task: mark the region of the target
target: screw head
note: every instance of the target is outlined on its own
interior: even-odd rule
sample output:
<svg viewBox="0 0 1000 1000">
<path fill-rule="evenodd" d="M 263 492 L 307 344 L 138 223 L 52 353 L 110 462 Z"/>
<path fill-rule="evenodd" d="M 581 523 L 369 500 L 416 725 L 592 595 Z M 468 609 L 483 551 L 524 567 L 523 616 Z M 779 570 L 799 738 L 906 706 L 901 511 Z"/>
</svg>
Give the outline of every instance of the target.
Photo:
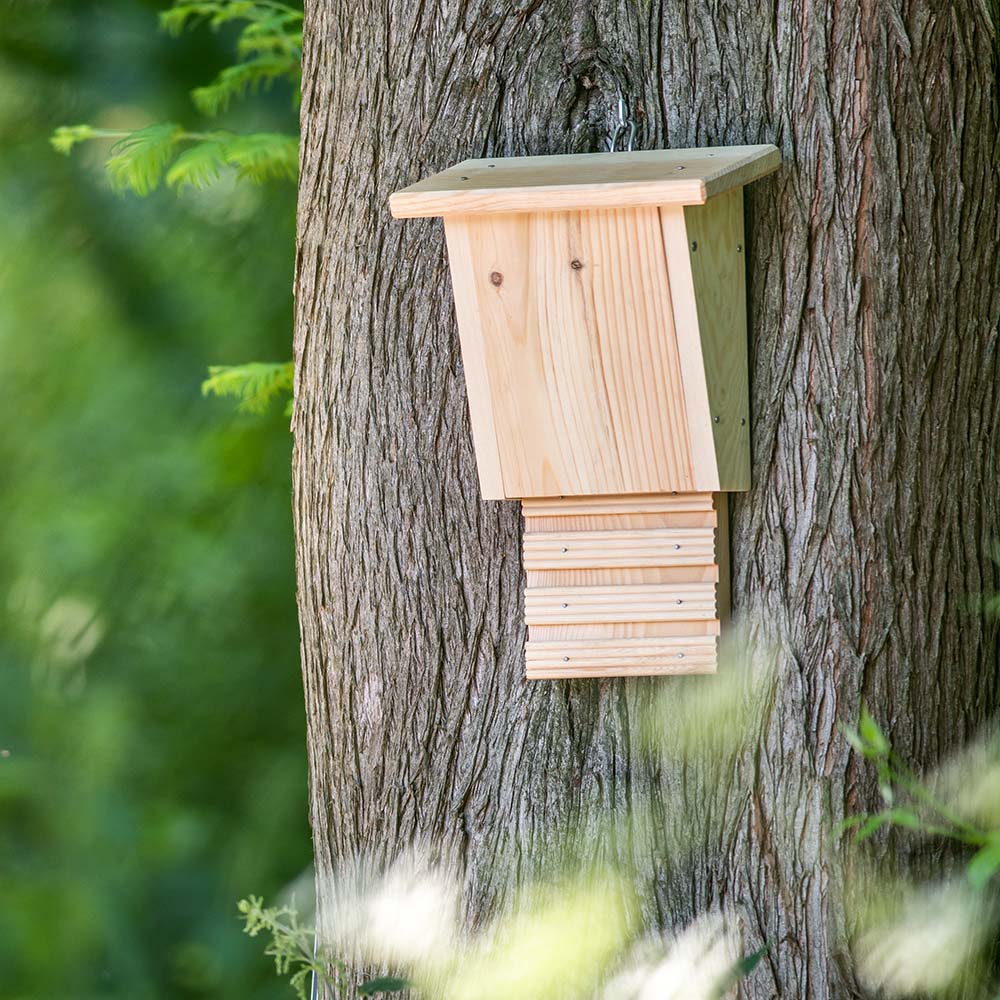
<svg viewBox="0 0 1000 1000">
<path fill-rule="evenodd" d="M 680 550 L 681 547 L 680 544 L 675 544 L 674 547 L 675 550 Z"/>
<path fill-rule="evenodd" d="M 560 551 L 563 553 L 567 553 L 568 551 L 569 550 L 565 547 L 562 547 Z"/>
<path fill-rule="evenodd" d="M 678 659 L 683 659 L 684 657 L 684 653 L 678 653 L 677 656 Z"/>
<path fill-rule="evenodd" d="M 676 605 L 681 605 L 683 604 L 683 600 L 682 599 L 678 599 L 676 603 L 678 604 Z"/>
<path fill-rule="evenodd" d="M 697 241 L 692 241 L 691 246 L 691 250 L 693 251 L 697 251 L 698 247 Z"/>
<path fill-rule="evenodd" d="M 721 417 L 717 415 L 713 418 L 716 424 L 720 423 L 721 419 Z"/>
<path fill-rule="evenodd" d="M 561 606 L 563 609 L 567 609 L 568 608 L 568 604 L 566 603 L 562 603 Z"/>
<path fill-rule="evenodd" d="M 742 253 L 743 248 L 742 244 L 737 244 L 736 247 L 736 252 L 738 253 Z"/>
<path fill-rule="evenodd" d="M 741 426 L 747 425 L 746 424 L 746 418 L 741 418 L 741 422 L 740 420 Z"/>
<path fill-rule="evenodd" d="M 569 662 L 569 658 L 570 659 L 568 656 L 564 656 L 563 659 L 564 662 Z"/>
</svg>

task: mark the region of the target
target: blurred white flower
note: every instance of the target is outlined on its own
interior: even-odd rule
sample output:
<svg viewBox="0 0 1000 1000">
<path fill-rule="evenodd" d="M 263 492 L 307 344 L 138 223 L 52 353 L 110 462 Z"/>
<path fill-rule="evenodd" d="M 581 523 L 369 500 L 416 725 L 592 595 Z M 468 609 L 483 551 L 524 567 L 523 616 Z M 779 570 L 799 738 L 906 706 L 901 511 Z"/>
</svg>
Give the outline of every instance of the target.
<svg viewBox="0 0 1000 1000">
<path fill-rule="evenodd" d="M 612 980 L 602 993 L 601 1000 L 719 1000 L 731 986 L 735 970 L 741 958 L 742 936 L 737 922 L 720 912 L 700 917 L 666 947 L 666 954 L 658 961 L 642 961 L 625 970 Z"/>
<path fill-rule="evenodd" d="M 455 950 L 459 935 L 459 886 L 442 869 L 433 867 L 416 852 L 408 852 L 380 874 L 370 864 L 359 862 L 342 872 L 321 891 L 322 918 L 320 922 L 326 942 L 339 953 L 356 953 L 366 961 L 395 968 L 440 964 L 447 961 Z"/>
<path fill-rule="evenodd" d="M 994 922 L 993 908 L 969 887 L 961 883 L 945 883 L 932 888 L 908 891 L 891 913 L 872 922 L 856 944 L 859 977 L 870 989 L 883 991 L 887 996 L 944 995 L 966 978 L 975 975 L 985 945 L 991 939 Z"/>
<path fill-rule="evenodd" d="M 932 787 L 964 818 L 985 827 L 1000 827 L 1000 737 L 995 735 L 971 745 L 947 763 L 931 780 Z"/>
</svg>

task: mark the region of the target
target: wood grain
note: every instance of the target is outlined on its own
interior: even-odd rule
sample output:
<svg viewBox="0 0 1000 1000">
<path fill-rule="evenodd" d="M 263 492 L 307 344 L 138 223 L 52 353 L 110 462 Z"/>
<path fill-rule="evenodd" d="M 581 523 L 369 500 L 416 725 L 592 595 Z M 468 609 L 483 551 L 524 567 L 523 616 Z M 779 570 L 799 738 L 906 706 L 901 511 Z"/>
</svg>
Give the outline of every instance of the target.
<svg viewBox="0 0 1000 1000">
<path fill-rule="evenodd" d="M 664 657 L 664 640 L 697 638 L 713 651 L 711 661 L 699 659 L 698 669 L 714 668 L 714 637 L 719 633 L 717 582 L 720 572 L 715 549 L 717 511 L 711 494 L 673 494 L 660 497 L 559 498 L 558 502 L 536 501 L 522 504 L 525 526 L 522 543 L 527 577 L 525 616 L 529 629 L 526 658 L 528 677 L 539 678 L 551 667 L 560 676 L 612 676 L 622 669 L 634 674 L 655 673 L 689 672 L 694 664 Z M 572 650 L 573 666 L 537 662 L 539 642 L 549 658 L 555 649 Z M 588 643 L 596 650 L 614 649 L 611 659 L 598 654 L 583 664 L 576 663 Z M 585 513 L 573 515 L 576 506 Z"/>
<path fill-rule="evenodd" d="M 643 209 L 449 218 L 448 230 L 467 252 L 462 281 L 471 270 L 477 309 L 463 308 L 463 345 L 472 341 L 476 357 L 485 356 L 493 421 L 481 417 L 479 403 L 471 409 L 478 440 L 478 419 L 487 424 L 481 435 L 488 439 L 495 428 L 505 493 L 510 498 L 687 491 L 691 489 L 691 455 L 661 228 L 656 208 Z"/>
<path fill-rule="evenodd" d="M 706 583 L 582 586 L 572 587 L 530 588 L 526 590 L 525 619 L 528 624 L 661 622 L 712 619 L 716 618 L 716 587 L 714 582 Z"/>
<path fill-rule="evenodd" d="M 600 153 L 467 160 L 390 195 L 390 212 L 398 218 L 490 213 L 563 211 L 630 206 L 686 205 L 704 203 L 708 198 L 772 172 L 781 164 L 777 148 L 769 144 L 707 148 L 648 150 L 614 154 Z"/>
<path fill-rule="evenodd" d="M 712 673 L 716 670 L 715 642 L 684 636 L 680 637 L 649 637 L 626 640 L 608 639 L 565 640 L 554 642 L 529 642 L 526 653 L 527 675 L 529 679 L 553 679 L 606 676 Z"/>
</svg>

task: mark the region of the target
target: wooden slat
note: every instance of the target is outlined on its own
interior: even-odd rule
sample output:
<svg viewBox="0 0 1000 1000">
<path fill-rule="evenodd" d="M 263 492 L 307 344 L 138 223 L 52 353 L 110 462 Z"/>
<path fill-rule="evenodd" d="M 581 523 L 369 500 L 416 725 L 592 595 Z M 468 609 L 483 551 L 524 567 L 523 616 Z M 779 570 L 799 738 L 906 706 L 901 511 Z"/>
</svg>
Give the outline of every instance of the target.
<svg viewBox="0 0 1000 1000">
<path fill-rule="evenodd" d="M 528 516 L 523 520 L 525 533 L 544 532 L 564 532 L 662 528 L 673 527 L 716 527 L 716 515 L 714 511 L 697 511 L 647 514 L 582 515 L 575 517 L 562 516 L 558 517 Z"/>
<path fill-rule="evenodd" d="M 714 531 L 709 528 L 673 528 L 645 530 L 562 533 L 537 533 L 524 536 L 524 565 L 526 569 L 565 569 L 574 568 L 709 565 L 714 564 Z"/>
<path fill-rule="evenodd" d="M 716 615 L 715 584 L 603 586 L 564 588 L 529 588 L 525 593 L 525 617 L 529 625 L 542 624 L 620 622 L 657 622 L 714 619 Z"/>
<path fill-rule="evenodd" d="M 543 497 L 522 499 L 522 510 L 524 518 L 591 515 L 671 513 L 676 512 L 701 512 L 714 510 L 712 493 L 702 492 L 611 496 Z"/>
<path fill-rule="evenodd" d="M 672 638 L 659 638 L 562 641 L 558 642 L 528 642 L 526 646 L 527 673 L 529 677 L 619 676 L 623 674 L 655 674 L 710 673 L 715 672 L 717 660 L 715 642 L 686 637 Z"/>
<path fill-rule="evenodd" d="M 689 583 L 719 582 L 719 567 L 715 565 L 689 566 L 619 567 L 527 570 L 527 587 L 562 587 L 641 584 Z"/>
<path fill-rule="evenodd" d="M 529 627 L 528 636 L 530 641 L 549 641 L 566 640 L 695 636 L 718 636 L 720 632 L 720 623 L 718 619 L 693 621 L 602 623 L 582 623 L 567 625 L 556 625 L 536 624 Z"/>
<path fill-rule="evenodd" d="M 684 205 L 701 204 L 714 195 L 767 174 L 780 166 L 780 154 L 772 144 L 700 148 L 467 160 L 392 194 L 389 203 L 392 216 L 400 218 L 476 213 L 547 212 L 632 206 Z"/>
</svg>

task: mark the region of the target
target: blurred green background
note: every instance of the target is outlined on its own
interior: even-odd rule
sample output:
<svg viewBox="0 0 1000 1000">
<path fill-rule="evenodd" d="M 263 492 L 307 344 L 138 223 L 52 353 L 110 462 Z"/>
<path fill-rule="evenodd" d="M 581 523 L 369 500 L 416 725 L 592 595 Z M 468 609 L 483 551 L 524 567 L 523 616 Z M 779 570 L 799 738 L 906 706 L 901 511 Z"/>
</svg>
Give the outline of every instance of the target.
<svg viewBox="0 0 1000 1000">
<path fill-rule="evenodd" d="M 156 29 L 160 1 L 8 0 L 0 4 L 0 360 L 3 376 L 0 445 L 0 998 L 290 996 L 256 941 L 242 935 L 234 904 L 250 891 L 271 897 L 309 864 L 304 728 L 295 618 L 289 470 L 291 440 L 280 403 L 265 417 L 239 415 L 231 402 L 200 397 L 207 364 L 289 358 L 295 193 L 291 184 L 256 187 L 225 178 L 205 192 L 158 192 L 146 199 L 111 193 L 101 166 L 108 146 L 88 144 L 67 160 L 47 144 L 53 127 L 81 122 L 127 128 L 158 120 L 198 123 L 187 94 L 232 61 L 232 37 L 204 30 L 174 40 Z M 230 114 L 224 124 L 267 130 L 295 130 L 290 94 L 279 87 Z"/>
</svg>

